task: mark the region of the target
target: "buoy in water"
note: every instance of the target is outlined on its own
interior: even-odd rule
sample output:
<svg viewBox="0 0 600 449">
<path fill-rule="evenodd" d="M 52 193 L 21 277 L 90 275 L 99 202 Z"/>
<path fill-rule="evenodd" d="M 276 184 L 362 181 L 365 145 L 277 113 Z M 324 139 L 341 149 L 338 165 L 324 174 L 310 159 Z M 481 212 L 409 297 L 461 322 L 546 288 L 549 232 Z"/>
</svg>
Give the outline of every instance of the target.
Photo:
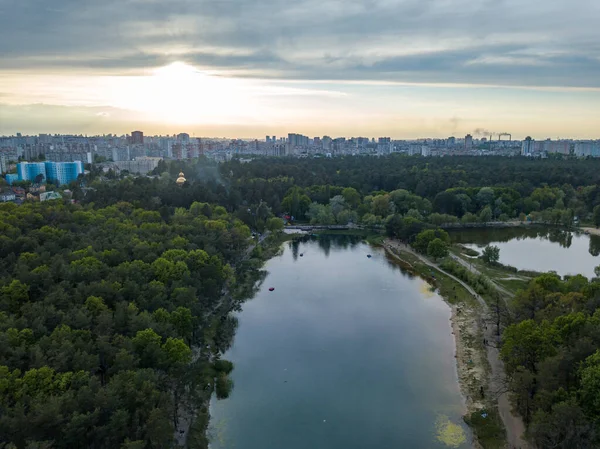
<svg viewBox="0 0 600 449">
<path fill-rule="evenodd" d="M 369 258 L 373 257 L 369 254 L 366 256 Z"/>
<path fill-rule="evenodd" d="M 268 289 L 270 290 L 268 291 L 274 291 L 274 288 L 272 287 Z"/>
<path fill-rule="evenodd" d="M 302 254 L 301 252 L 300 257 L 303 257 L 303 253 Z"/>
</svg>

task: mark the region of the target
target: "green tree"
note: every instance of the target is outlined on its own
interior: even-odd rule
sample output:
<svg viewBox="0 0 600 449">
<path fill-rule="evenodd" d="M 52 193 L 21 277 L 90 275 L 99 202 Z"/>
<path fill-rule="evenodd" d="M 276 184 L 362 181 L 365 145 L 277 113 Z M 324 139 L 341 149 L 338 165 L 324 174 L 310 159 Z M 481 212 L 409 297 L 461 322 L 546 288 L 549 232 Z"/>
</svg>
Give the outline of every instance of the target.
<svg viewBox="0 0 600 449">
<path fill-rule="evenodd" d="M 483 223 L 486 223 L 491 221 L 493 217 L 493 213 L 491 208 L 489 206 L 485 206 L 481 211 L 479 215 L 479 221 Z"/>
<path fill-rule="evenodd" d="M 169 337 L 164 344 L 162 348 L 164 352 L 167 369 L 170 369 L 174 368 L 179 369 L 190 361 L 192 354 L 191 350 L 182 339 Z"/>
<path fill-rule="evenodd" d="M 286 195 L 281 202 L 281 207 L 284 212 L 287 212 L 293 216 L 297 219 L 303 219 L 306 213 L 308 212 L 311 201 L 309 197 L 298 187 L 292 187 Z"/>
<path fill-rule="evenodd" d="M 451 242 L 447 232 L 441 229 L 429 229 L 421 232 L 417 235 L 415 240 L 412 246 L 418 251 L 422 253 L 427 253 L 428 247 L 431 241 L 438 239 L 447 244 Z"/>
<path fill-rule="evenodd" d="M 86 299 L 85 306 L 92 315 L 96 316 L 100 314 L 100 313 L 108 310 L 108 308 L 105 304 L 103 299 L 101 297 L 91 296 Z"/>
<path fill-rule="evenodd" d="M 593 208 L 593 222 L 596 228 L 600 227 L 600 205 L 598 205 Z"/>
<path fill-rule="evenodd" d="M 537 375 L 540 362 L 555 352 L 555 346 L 556 336 L 554 331 L 551 326 L 547 322 L 539 324 L 532 320 L 526 320 L 516 324 L 512 325 L 506 328 L 503 336 L 504 342 L 501 351 L 501 355 L 506 364 L 508 374 L 514 373 L 520 366 Z"/>
<path fill-rule="evenodd" d="M 377 216 L 382 217 L 386 217 L 394 212 L 395 206 L 390 201 L 390 197 L 387 193 L 383 195 L 378 195 L 373 198 L 372 205 L 372 213 Z"/>
<path fill-rule="evenodd" d="M 172 445 L 173 437 L 173 426 L 164 409 L 159 408 L 155 408 L 150 411 L 146 425 L 146 433 L 147 447 L 154 449 L 154 448 L 159 449 L 169 447 Z"/>
<path fill-rule="evenodd" d="M 277 217 L 272 217 L 267 220 L 266 228 L 270 231 L 273 232 L 279 232 L 283 230 L 284 229 L 284 225 L 283 220 Z"/>
<path fill-rule="evenodd" d="M 469 212 L 467 212 L 461 219 L 461 223 L 465 224 L 470 223 L 475 223 L 478 221 L 478 217 L 475 215 Z"/>
<path fill-rule="evenodd" d="M 435 213 L 431 213 L 428 218 L 429 222 L 437 226 L 440 226 L 446 224 L 452 223 L 456 223 L 459 221 L 457 217 L 452 215 Z"/>
<path fill-rule="evenodd" d="M 151 329 L 146 329 L 137 332 L 135 336 L 132 340 L 133 345 L 139 357 L 142 366 L 147 367 L 157 366 L 161 357 L 161 336 Z"/>
<path fill-rule="evenodd" d="M 589 421 L 573 397 L 553 405 L 550 413 L 540 409 L 534 416 L 528 432 L 537 447 L 542 448 L 570 449 L 577 448 L 586 448 L 591 447 L 592 442 L 596 437 L 593 424 Z"/>
<path fill-rule="evenodd" d="M 500 248 L 492 245 L 487 245 L 482 252 L 481 258 L 488 264 L 491 265 L 498 263 L 500 255 Z"/>
<path fill-rule="evenodd" d="M 355 189 L 351 187 L 348 187 L 342 190 L 342 195 L 345 201 L 351 208 L 355 209 L 359 206 L 361 199 L 359 192 Z"/>
<path fill-rule="evenodd" d="M 583 405 L 591 416 L 600 417 L 600 350 L 597 350 L 594 354 L 587 358 L 581 370 L 581 396 Z"/>
<path fill-rule="evenodd" d="M 180 306 L 174 311 L 169 315 L 168 319 L 175 329 L 180 337 L 181 337 L 186 341 L 191 341 L 193 331 L 193 327 L 194 318 L 190 309 L 185 307 Z M 155 313 L 155 317 L 158 311 L 158 310 Z M 163 310 L 165 309 L 158 309 Z"/>
<path fill-rule="evenodd" d="M 335 223 L 335 218 L 332 213 L 329 205 L 324 205 L 317 203 L 311 203 L 308 211 L 306 215 L 310 220 L 311 224 L 331 225 Z"/>
<path fill-rule="evenodd" d="M 336 220 L 337 221 L 339 216 L 347 207 L 344 197 L 341 195 L 337 195 L 330 199 L 330 201 L 329 205 L 332 213 Z"/>
<path fill-rule="evenodd" d="M 23 304 L 29 300 L 29 286 L 15 279 L 10 282 L 10 284 L 5 286 L 0 289 L 0 296 L 2 300 L 2 308 L 7 311 L 16 312 Z"/>
<path fill-rule="evenodd" d="M 476 196 L 478 204 L 483 208 L 491 205 L 494 201 L 495 195 L 494 190 L 490 187 L 484 187 L 479 190 Z"/>
<path fill-rule="evenodd" d="M 448 254 L 448 244 L 439 238 L 436 238 L 429 243 L 427 249 L 427 255 L 435 259 L 446 257 Z"/>
</svg>

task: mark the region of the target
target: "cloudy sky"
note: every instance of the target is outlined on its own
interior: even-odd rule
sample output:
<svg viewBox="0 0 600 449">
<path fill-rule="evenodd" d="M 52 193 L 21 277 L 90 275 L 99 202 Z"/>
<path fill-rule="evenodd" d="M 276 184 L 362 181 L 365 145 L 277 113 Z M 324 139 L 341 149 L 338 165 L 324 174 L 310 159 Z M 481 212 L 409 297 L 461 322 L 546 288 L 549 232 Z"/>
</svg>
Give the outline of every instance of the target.
<svg viewBox="0 0 600 449">
<path fill-rule="evenodd" d="M 600 138 L 600 1 L 594 0 L 105 0 L 0 0 L 0 134 L 54 132 L 93 134 L 110 132 L 123 133 L 140 128 L 148 134 L 187 132 L 200 136 L 258 137 L 296 132 L 310 135 L 387 136 L 402 138 L 509 132 L 515 136 Z"/>
</svg>

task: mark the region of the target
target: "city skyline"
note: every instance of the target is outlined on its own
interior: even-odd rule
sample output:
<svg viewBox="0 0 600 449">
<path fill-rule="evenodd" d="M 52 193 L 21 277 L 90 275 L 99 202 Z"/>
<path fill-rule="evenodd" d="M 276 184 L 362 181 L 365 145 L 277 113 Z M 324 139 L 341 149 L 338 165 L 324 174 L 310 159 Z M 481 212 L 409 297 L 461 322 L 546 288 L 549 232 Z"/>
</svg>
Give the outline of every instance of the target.
<svg viewBox="0 0 600 449">
<path fill-rule="evenodd" d="M 184 130 L 198 136 L 261 138 L 266 134 L 284 135 L 293 130 L 311 136 L 365 135 L 404 138 L 463 136 L 481 128 L 493 133 L 510 132 L 514 137 L 595 139 L 600 116 L 600 33 L 595 25 L 600 5 L 588 0 L 473 2 L 450 0 L 422 2 L 377 0 L 346 3 L 301 0 L 291 5 L 274 0 L 255 3 L 243 0 L 224 2 L 176 0 L 165 5 L 155 2 L 80 2 L 61 0 L 44 9 L 29 1 L 16 3 L 0 16 L 0 50 L 0 134 L 74 133 L 79 134 L 127 133 L 139 128 L 150 134 L 174 134 Z"/>
</svg>

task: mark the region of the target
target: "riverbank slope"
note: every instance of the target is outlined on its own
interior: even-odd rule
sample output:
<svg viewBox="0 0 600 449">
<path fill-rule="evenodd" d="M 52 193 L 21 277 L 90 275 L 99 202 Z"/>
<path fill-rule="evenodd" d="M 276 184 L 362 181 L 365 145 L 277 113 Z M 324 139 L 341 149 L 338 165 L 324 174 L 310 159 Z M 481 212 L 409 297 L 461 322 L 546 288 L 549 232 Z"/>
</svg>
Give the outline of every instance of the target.
<svg viewBox="0 0 600 449">
<path fill-rule="evenodd" d="M 466 420 L 472 427 L 482 447 L 487 448 L 517 447 L 523 449 L 529 448 L 523 438 L 525 427 L 521 418 L 513 413 L 507 393 L 504 387 L 504 368 L 499 356 L 499 342 L 492 326 L 487 325 L 489 309 L 485 300 L 464 282 L 441 268 L 435 263 L 414 251 L 408 246 L 392 239 L 384 239 L 383 246 L 387 252 L 409 266 L 420 275 L 438 287 L 441 294 L 452 308 L 452 326 L 455 334 L 457 367 L 458 377 L 468 410 Z M 497 413 L 503 424 L 506 432 L 506 439 L 504 442 L 498 428 L 493 423 L 494 416 L 493 409 L 497 409 Z M 436 270 L 437 276 L 433 275 L 432 269 Z M 470 298 L 465 299 L 464 291 Z"/>
</svg>

